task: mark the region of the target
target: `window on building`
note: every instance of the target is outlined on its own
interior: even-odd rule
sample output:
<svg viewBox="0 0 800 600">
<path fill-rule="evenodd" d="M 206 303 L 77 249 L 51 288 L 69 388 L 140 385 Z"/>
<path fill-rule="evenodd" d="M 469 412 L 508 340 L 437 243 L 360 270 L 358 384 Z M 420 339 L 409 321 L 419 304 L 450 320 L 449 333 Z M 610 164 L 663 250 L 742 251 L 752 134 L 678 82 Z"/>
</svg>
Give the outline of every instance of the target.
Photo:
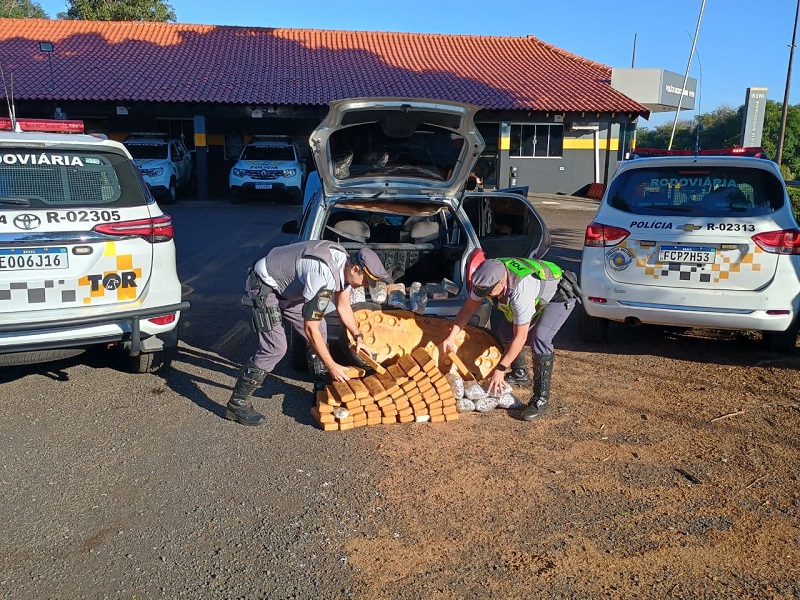
<svg viewBox="0 0 800 600">
<path fill-rule="evenodd" d="M 563 153 L 563 124 L 511 124 L 510 157 L 561 157 Z"/>
</svg>

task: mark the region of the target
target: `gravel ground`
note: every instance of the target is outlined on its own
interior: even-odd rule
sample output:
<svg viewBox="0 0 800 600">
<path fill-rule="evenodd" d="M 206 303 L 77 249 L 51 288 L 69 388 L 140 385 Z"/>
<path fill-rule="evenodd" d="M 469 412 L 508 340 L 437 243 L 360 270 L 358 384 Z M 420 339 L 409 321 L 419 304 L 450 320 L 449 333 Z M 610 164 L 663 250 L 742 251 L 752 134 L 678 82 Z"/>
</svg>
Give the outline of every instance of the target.
<svg viewBox="0 0 800 600">
<path fill-rule="evenodd" d="M 765 353 L 757 336 L 612 326 L 610 343 L 595 347 L 580 342 L 574 317 L 557 339 L 553 408 L 539 423 L 525 424 L 503 409 L 449 423 L 379 426 L 326 434 L 310 419 L 310 383 L 284 363 L 254 400 L 268 418 L 264 428 L 244 428 L 221 418 L 235 375 L 253 344 L 244 313 L 236 308 L 244 265 L 281 237 L 275 230 L 292 210 L 243 207 L 177 207 L 173 207 L 184 241 L 179 247 L 181 276 L 193 308 L 185 317 L 180 356 L 167 376 L 127 374 L 104 352 L 56 363 L 0 371 L 0 598 L 513 598 L 526 597 L 573 598 L 800 598 L 800 358 Z M 574 260 L 590 211 L 543 207 L 563 262 Z M 247 222 L 253 231 L 228 226 L 228 218 Z"/>
</svg>

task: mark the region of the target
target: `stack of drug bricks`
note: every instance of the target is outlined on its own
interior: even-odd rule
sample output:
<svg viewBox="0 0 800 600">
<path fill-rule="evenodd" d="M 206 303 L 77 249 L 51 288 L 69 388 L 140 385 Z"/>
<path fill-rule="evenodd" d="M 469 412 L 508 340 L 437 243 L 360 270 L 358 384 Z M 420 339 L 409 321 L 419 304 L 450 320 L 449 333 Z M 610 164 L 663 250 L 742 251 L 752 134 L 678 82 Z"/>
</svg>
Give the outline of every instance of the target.
<svg viewBox="0 0 800 600">
<path fill-rule="evenodd" d="M 385 368 L 378 364 L 375 373 L 361 378 L 353 378 L 346 382 L 334 382 L 318 393 L 316 406 L 312 408 L 312 415 L 324 431 L 346 430 L 367 425 L 420 422 L 427 421 L 436 422 L 457 420 L 458 416 L 455 397 L 448 381 L 439 369 L 436 360 L 423 348 L 417 348 L 409 354 L 403 355 L 393 364 Z M 343 414 L 342 408 L 346 409 L 346 416 L 335 416 Z"/>
</svg>

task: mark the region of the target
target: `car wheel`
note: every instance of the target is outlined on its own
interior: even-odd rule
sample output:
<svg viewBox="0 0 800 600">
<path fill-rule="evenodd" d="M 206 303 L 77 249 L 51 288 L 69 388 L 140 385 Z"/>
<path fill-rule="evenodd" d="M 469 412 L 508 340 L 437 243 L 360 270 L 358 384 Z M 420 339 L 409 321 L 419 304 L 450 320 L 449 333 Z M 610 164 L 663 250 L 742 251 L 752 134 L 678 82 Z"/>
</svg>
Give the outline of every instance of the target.
<svg viewBox="0 0 800 600">
<path fill-rule="evenodd" d="M 786 354 L 793 353 L 796 347 L 798 334 L 800 327 L 800 317 L 795 319 L 786 331 L 782 332 L 767 331 L 763 332 L 764 341 L 768 349 L 773 352 Z"/>
<path fill-rule="evenodd" d="M 338 333 L 338 342 L 339 348 L 344 357 L 346 364 L 357 366 L 363 368 L 367 366 L 350 347 L 349 343 L 348 334 L 345 326 L 341 323 Z M 379 304 L 372 302 L 360 302 L 352 305 L 353 312 L 363 309 L 367 309 L 375 311 L 382 310 L 383 307 Z"/>
<path fill-rule="evenodd" d="M 80 348 L 78 349 L 60 349 L 12 353 L 0 355 L 0 366 L 6 367 L 35 364 L 60 360 L 74 357 L 84 353 L 86 348 Z"/>
<path fill-rule="evenodd" d="M 241 188 L 236 188 L 231 190 L 231 204 L 241 204 L 244 199 L 244 195 Z"/>
<path fill-rule="evenodd" d="M 308 346 L 307 342 L 303 336 L 296 331 L 293 327 L 289 326 L 289 333 L 288 337 L 289 345 L 289 350 L 292 366 L 295 370 L 303 372 L 308 370 L 307 352 Z"/>
<path fill-rule="evenodd" d="M 580 315 L 579 328 L 581 337 L 585 342 L 596 343 L 602 343 L 607 341 L 608 335 L 608 330 L 609 320 L 591 316 L 586 313 L 585 309 L 581 306 L 580 311 Z"/>
<path fill-rule="evenodd" d="M 155 352 L 141 353 L 137 356 L 130 356 L 130 368 L 131 372 L 140 374 L 147 373 L 156 373 L 163 372 L 169 369 L 172 361 L 177 354 L 177 347 L 170 347 Z"/>
<path fill-rule="evenodd" d="M 162 202 L 165 204 L 170 205 L 175 203 L 177 199 L 177 190 L 175 180 L 171 179 L 168 191 L 164 198 Z"/>
</svg>

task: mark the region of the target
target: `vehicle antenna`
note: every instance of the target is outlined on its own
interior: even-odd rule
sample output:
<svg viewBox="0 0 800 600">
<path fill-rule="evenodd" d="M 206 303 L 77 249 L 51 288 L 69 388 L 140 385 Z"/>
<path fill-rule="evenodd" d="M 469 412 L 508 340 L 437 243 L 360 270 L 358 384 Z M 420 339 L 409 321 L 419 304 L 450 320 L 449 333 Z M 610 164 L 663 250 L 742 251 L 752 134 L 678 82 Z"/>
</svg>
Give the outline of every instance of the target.
<svg viewBox="0 0 800 600">
<path fill-rule="evenodd" d="M 8 108 L 9 117 L 11 121 L 12 129 L 16 131 L 17 127 L 13 98 L 13 73 L 10 74 L 11 82 L 11 94 L 9 94 L 9 90 L 6 84 L 5 73 L 1 64 L 0 66 L 0 76 L 2 79 L 6 100 Z"/>
</svg>

